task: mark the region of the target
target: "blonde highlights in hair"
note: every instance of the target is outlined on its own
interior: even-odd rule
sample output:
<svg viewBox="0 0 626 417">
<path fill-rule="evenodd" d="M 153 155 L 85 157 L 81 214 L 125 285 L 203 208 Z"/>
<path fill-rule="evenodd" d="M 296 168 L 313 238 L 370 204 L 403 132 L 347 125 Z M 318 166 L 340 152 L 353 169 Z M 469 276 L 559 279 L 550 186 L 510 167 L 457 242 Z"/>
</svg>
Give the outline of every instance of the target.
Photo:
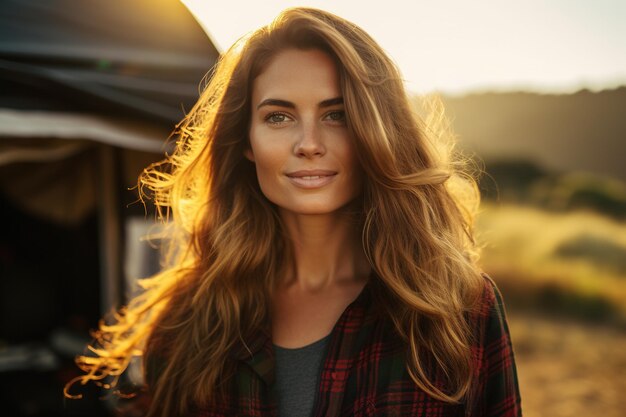
<svg viewBox="0 0 626 417">
<path fill-rule="evenodd" d="M 201 406 L 219 402 L 236 370 L 230 351 L 246 343 L 269 319 L 269 301 L 277 279 L 282 275 L 292 256 L 280 216 L 259 188 L 253 164 L 243 156 L 248 143 L 251 85 L 273 56 L 285 48 L 319 49 L 329 54 L 337 63 L 348 123 L 365 177 L 360 216 L 363 248 L 379 282 L 375 302 L 379 303 L 407 345 L 407 369 L 415 383 L 431 396 L 453 403 L 468 394 L 472 382 L 471 335 L 465 316 L 472 308 L 482 288 L 472 230 L 473 214 L 479 201 L 475 185 L 449 157 L 449 150 L 436 148 L 439 141 L 449 136 L 440 120 L 421 120 L 412 109 L 397 68 L 376 42 L 359 27 L 327 12 L 306 8 L 286 9 L 272 23 L 241 40 L 222 56 L 198 102 L 177 128 L 177 151 L 161 163 L 148 168 L 140 179 L 142 190 L 149 189 L 162 219 L 173 221 L 171 266 L 144 282 L 145 291 L 117 314 L 113 324 L 102 324 L 92 350 L 97 356 L 77 359 L 85 373 L 80 382 L 120 375 L 134 356 L 143 356 L 144 363 L 161 363 L 159 370 L 148 367 L 147 382 L 159 404 L 151 408 L 149 416 L 185 415 L 193 404 Z M 426 354 L 433 358 L 447 378 L 445 389 L 430 380 L 422 360 Z"/>
</svg>

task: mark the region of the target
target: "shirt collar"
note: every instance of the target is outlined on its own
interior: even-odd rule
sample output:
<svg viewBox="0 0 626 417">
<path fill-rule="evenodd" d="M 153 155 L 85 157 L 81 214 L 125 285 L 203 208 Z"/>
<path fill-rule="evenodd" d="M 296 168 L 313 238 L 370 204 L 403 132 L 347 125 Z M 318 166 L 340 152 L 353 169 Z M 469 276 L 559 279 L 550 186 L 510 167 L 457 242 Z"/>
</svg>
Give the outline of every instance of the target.
<svg viewBox="0 0 626 417">
<path fill-rule="evenodd" d="M 269 327 L 258 330 L 246 343 L 240 342 L 239 346 L 233 351 L 236 359 L 248 365 L 269 386 L 273 385 L 275 378 L 275 355 L 270 331 Z M 346 354 L 346 349 L 353 350 L 356 346 L 347 346 L 346 340 L 354 341 L 354 338 L 343 338 L 346 329 L 357 329 L 362 325 L 371 302 L 371 288 L 373 284 L 374 276 L 373 271 L 366 284 L 355 300 L 350 304 L 346 308 L 335 325 L 331 334 L 330 343 L 331 349 L 330 356 L 334 356 L 332 350 Z M 337 346 L 333 350 L 332 346 Z"/>
</svg>

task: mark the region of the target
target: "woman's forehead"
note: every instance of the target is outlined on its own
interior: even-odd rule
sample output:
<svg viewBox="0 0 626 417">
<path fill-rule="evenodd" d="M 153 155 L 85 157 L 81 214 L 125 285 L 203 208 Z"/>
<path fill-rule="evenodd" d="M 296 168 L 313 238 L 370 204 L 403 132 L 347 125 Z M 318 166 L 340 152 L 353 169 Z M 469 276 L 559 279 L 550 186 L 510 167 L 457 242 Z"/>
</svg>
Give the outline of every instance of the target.
<svg viewBox="0 0 626 417">
<path fill-rule="evenodd" d="M 341 91 L 337 67 L 333 59 L 327 53 L 317 49 L 311 49 L 303 50 L 294 48 L 281 51 L 271 59 L 253 83 L 253 101 L 260 101 L 270 98 L 297 98 L 301 97 L 316 98 L 322 100 L 341 96 Z"/>
</svg>

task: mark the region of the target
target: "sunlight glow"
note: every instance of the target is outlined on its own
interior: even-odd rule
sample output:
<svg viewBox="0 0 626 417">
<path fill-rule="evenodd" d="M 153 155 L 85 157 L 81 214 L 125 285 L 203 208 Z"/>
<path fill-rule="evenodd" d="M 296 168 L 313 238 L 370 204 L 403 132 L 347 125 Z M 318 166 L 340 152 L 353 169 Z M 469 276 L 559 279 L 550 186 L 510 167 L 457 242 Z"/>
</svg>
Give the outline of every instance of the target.
<svg viewBox="0 0 626 417">
<path fill-rule="evenodd" d="M 353 21 L 371 34 L 398 64 L 410 89 L 416 92 L 442 91 L 448 93 L 482 90 L 525 90 L 555 92 L 569 92 L 584 88 L 595 90 L 615 87 L 626 83 L 626 26 L 621 23 L 626 14 L 626 2 L 619 0 L 599 0 L 595 2 L 529 0 L 524 2 L 509 0 L 496 1 L 480 0 L 469 2 L 461 0 L 421 1 L 385 0 L 384 5 L 379 2 L 313 0 L 305 1 L 278 0 L 254 1 L 233 0 L 216 4 L 205 0 L 183 0 L 201 23 L 220 51 L 224 50 L 243 35 L 267 23 L 284 8 L 303 5 L 325 9 Z"/>
</svg>

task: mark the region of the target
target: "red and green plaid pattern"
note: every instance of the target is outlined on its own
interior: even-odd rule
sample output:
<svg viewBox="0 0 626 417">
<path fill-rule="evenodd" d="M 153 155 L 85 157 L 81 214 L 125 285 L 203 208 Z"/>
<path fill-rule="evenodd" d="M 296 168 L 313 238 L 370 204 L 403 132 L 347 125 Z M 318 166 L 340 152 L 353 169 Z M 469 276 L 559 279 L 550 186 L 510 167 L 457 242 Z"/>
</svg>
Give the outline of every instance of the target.
<svg viewBox="0 0 626 417">
<path fill-rule="evenodd" d="M 489 417 L 493 416 L 512 417 L 521 416 L 520 396 L 513 353 L 501 295 L 492 280 L 485 275 L 485 285 L 479 310 L 471 316 L 471 325 L 475 332 L 476 340 L 473 347 L 476 375 L 472 399 L 458 404 L 450 404 L 434 399 L 419 389 L 409 376 L 405 366 L 405 346 L 394 331 L 392 324 L 376 311 L 372 295 L 372 285 L 368 284 L 356 300 L 347 307 L 333 330 L 322 372 L 313 414 L 314 417 L 331 416 L 412 416 L 435 417 L 462 416 Z M 252 355 L 244 349 L 247 357 L 240 357 L 238 371 L 230 400 L 219 409 L 199 410 L 199 417 L 237 416 L 259 417 L 277 416 L 276 398 L 272 390 L 274 379 L 274 359 L 271 338 L 267 331 L 263 331 L 249 345 Z M 441 388 L 445 380 L 434 359 L 427 357 L 423 361 L 433 381 Z"/>
</svg>

